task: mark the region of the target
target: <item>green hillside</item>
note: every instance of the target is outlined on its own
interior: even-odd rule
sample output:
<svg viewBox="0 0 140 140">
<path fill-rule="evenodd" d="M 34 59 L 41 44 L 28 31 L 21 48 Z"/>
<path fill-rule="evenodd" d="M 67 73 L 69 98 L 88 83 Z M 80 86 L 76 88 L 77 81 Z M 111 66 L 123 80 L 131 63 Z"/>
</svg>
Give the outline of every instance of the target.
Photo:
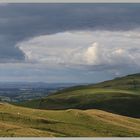
<svg viewBox="0 0 140 140">
<path fill-rule="evenodd" d="M 120 89 L 131 90 L 136 91 L 140 91 L 140 73 L 136 73 L 138 74 L 128 75 L 124 77 L 116 78 L 112 80 L 106 81 L 95 85 L 92 87 L 101 88 L 109 88 Z"/>
<path fill-rule="evenodd" d="M 90 110 L 79 110 L 75 109 L 63 110 L 54 111 L 50 110 L 28 109 L 30 108 L 19 107 L 5 103 L 0 103 L 0 136 L 3 137 L 24 137 L 36 137 L 34 136 L 41 137 L 67 137 L 65 136 L 74 137 L 80 137 L 84 136 L 89 137 L 93 136 L 96 137 L 109 137 L 114 136 L 112 137 L 121 136 L 126 136 L 135 137 L 133 136 L 139 137 L 140 135 L 140 119 L 136 119 L 128 117 L 121 116 L 99 110 L 92 109 Z"/>
<path fill-rule="evenodd" d="M 56 93 L 59 93 L 68 91 L 79 90 L 77 89 L 93 88 L 97 88 L 112 89 L 120 89 L 127 90 L 136 91 L 140 91 L 140 73 L 135 74 L 129 75 L 122 77 L 118 77 L 112 80 L 105 81 L 100 83 L 95 84 L 91 84 L 83 86 L 82 84 L 82 86 L 78 86 L 67 88 L 59 92 Z"/>
<path fill-rule="evenodd" d="M 94 85 L 80 86 L 69 88 L 59 91 L 52 95 L 49 95 L 48 97 L 40 99 L 28 101 L 21 103 L 20 104 L 20 105 L 33 108 L 46 109 L 75 109 L 98 109 L 110 112 L 127 116 L 135 117 L 139 118 L 140 116 L 140 108 L 139 110 L 140 104 L 140 74 L 133 74 L 135 75 L 130 75 L 120 78 L 118 78 L 100 83 Z"/>
</svg>

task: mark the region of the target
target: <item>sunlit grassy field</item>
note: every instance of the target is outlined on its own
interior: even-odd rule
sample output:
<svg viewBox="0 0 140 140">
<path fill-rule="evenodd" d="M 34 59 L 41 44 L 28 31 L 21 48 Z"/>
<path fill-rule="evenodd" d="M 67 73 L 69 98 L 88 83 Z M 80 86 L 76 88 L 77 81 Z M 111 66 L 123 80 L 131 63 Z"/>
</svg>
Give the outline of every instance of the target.
<svg viewBox="0 0 140 140">
<path fill-rule="evenodd" d="M 98 137 L 105 136 L 103 137 L 114 136 L 140 136 L 140 119 L 131 118 L 118 115 L 99 110 L 94 109 L 88 110 L 84 110 L 73 109 L 57 111 L 48 110 L 30 109 L 22 107 L 19 107 L 5 103 L 1 104 L 0 105 L 0 136 L 18 136 L 16 137 L 23 136 L 30 136 L 28 137 L 34 136 L 41 137 L 39 136 L 56 137 L 67 137 L 65 136 L 73 137 L 84 136 L 88 137 L 93 136 Z"/>
</svg>

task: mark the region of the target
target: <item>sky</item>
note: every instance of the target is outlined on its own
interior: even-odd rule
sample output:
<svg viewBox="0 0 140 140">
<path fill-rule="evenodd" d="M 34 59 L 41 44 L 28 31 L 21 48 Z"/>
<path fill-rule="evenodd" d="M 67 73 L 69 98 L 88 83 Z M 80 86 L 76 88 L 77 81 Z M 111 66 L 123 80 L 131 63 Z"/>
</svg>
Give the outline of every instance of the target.
<svg viewBox="0 0 140 140">
<path fill-rule="evenodd" d="M 87 4 L 46 4 L 48 3 L 40 4 L 27 4 L 23 3 L 17 4 L 12 4 L 8 3 L 6 4 L 0 4 L 0 82 L 36 82 L 59 83 L 94 83 L 103 81 L 126 75 L 140 72 L 140 15 L 139 17 L 140 9 L 140 4 L 97 4 L 93 3 Z"/>
</svg>

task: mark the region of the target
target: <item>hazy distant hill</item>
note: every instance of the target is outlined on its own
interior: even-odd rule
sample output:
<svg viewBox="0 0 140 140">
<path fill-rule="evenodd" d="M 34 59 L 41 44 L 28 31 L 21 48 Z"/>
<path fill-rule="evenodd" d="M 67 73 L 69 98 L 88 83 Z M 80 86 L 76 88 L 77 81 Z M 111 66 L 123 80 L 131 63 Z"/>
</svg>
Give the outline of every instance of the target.
<svg viewBox="0 0 140 140">
<path fill-rule="evenodd" d="M 18 89 L 23 88 L 55 88 L 64 87 L 68 87 L 73 86 L 78 84 L 74 83 L 52 83 L 38 82 L 0 82 L 0 89 L 3 88 L 17 89 L 18 87 Z"/>
<path fill-rule="evenodd" d="M 1 100 L 6 101 L 13 102 L 17 102 L 27 100 L 39 98 L 46 96 L 49 94 L 50 94 L 59 90 L 61 90 L 67 87 L 70 87 L 75 85 L 77 84 L 71 83 L 50 83 L 34 82 L 18 82 L 20 83 L 14 82 L 0 82 L 0 96 Z"/>
</svg>

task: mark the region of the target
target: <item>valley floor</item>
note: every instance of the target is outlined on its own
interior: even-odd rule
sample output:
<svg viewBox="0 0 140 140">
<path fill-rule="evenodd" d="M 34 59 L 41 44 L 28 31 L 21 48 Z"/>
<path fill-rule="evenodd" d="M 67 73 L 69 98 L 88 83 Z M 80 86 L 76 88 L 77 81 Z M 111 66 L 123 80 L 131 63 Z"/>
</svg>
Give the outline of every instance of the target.
<svg viewBox="0 0 140 140">
<path fill-rule="evenodd" d="M 122 116 L 99 110 L 93 109 L 86 110 L 72 109 L 55 111 L 51 110 L 47 110 L 31 109 L 23 107 L 20 107 L 6 103 L 0 103 L 0 136 L 3 137 L 92 137 L 90 136 L 97 137 L 135 137 L 133 136 L 139 137 L 140 135 L 140 119 L 138 118 L 134 118 Z"/>
</svg>

